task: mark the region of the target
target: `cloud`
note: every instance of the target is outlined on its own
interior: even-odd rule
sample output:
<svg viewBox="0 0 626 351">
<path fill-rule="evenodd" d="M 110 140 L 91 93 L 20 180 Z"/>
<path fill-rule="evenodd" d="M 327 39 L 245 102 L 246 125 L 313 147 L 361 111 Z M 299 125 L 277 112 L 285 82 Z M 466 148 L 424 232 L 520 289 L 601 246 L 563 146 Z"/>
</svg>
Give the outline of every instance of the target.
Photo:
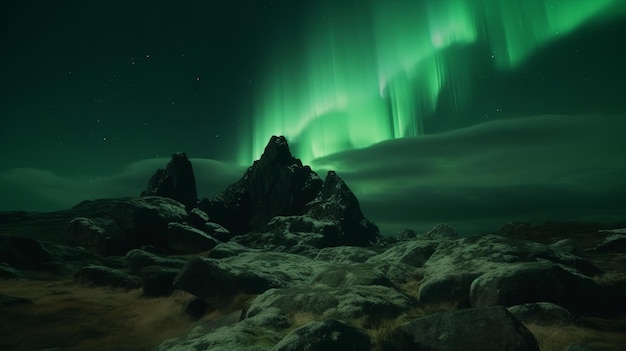
<svg viewBox="0 0 626 351">
<path fill-rule="evenodd" d="M 117 174 L 103 177 L 90 175 L 73 174 L 69 175 L 58 174 L 47 170 L 32 168 L 14 168 L 0 173 L 0 210 L 50 211 L 69 208 L 84 200 L 103 198 L 115 198 L 139 195 L 146 187 L 150 178 L 158 168 L 163 168 L 169 160 L 155 159 L 140 160 L 129 165 Z M 244 172 L 244 168 L 209 159 L 191 159 L 195 174 L 199 197 L 206 197 L 214 195 L 225 189 L 227 185 L 237 180 Z"/>
<path fill-rule="evenodd" d="M 457 225 L 461 231 L 492 230 L 511 220 L 531 220 L 535 221 L 581 219 L 586 217 L 615 218 L 626 213 L 622 200 L 626 194 L 626 166 L 623 161 L 626 139 L 622 134 L 626 129 L 626 119 L 622 116 L 577 116 L 547 115 L 489 122 L 447 133 L 386 141 L 364 149 L 348 151 L 313 160 L 313 168 L 318 170 L 335 169 L 357 195 L 366 215 L 377 223 L 385 233 L 392 234 L 405 227 L 426 230 L 435 223 L 444 222 Z"/>
<path fill-rule="evenodd" d="M 366 216 L 378 224 L 384 234 L 394 234 L 406 226 L 423 232 L 436 223 L 449 223 L 463 233 L 492 231 L 508 221 L 517 220 L 541 221 L 550 220 L 617 220 L 626 218 L 626 165 L 624 161 L 626 116 L 587 115 L 583 116 L 547 115 L 489 122 L 446 133 L 385 141 L 367 148 L 347 151 L 314 160 L 311 165 L 322 177 L 327 169 L 336 170 L 358 197 Z M 145 188 L 157 168 L 163 168 L 168 160 L 161 158 L 137 161 L 114 175 L 106 177 L 79 175 L 63 175 L 40 169 L 18 168 L 0 173 L 0 210 L 53 210 L 67 208 L 87 199 L 136 196 Z M 192 159 L 199 196 L 206 197 L 219 193 L 242 176 L 246 168 L 208 159 Z"/>
</svg>

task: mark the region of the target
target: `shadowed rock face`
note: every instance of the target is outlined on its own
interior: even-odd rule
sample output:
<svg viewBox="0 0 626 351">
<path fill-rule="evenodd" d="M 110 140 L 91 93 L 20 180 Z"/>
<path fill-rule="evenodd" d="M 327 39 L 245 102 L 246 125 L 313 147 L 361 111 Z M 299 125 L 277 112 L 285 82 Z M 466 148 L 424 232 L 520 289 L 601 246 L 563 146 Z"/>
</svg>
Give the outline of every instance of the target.
<svg viewBox="0 0 626 351">
<path fill-rule="evenodd" d="M 300 160 L 292 156 L 285 138 L 281 136 L 273 136 L 266 147 L 263 155 L 250 167 L 239 181 L 231 185 L 218 197 L 201 201 L 199 207 L 214 221 L 224 226 L 235 236 L 252 232 L 261 233 L 270 231 L 275 234 L 293 233 L 299 238 L 305 233 L 323 234 L 314 246 L 321 247 L 343 245 L 351 245 L 364 246 L 377 241 L 379 230 L 375 225 L 364 217 L 356 197 L 341 178 L 333 171 L 329 171 L 324 181 L 307 166 L 303 166 Z M 256 242 L 260 246 L 266 240 L 254 235 L 243 240 L 248 243 Z"/>
<path fill-rule="evenodd" d="M 185 153 L 173 153 L 171 160 L 167 165 L 165 169 L 158 169 L 149 181 L 148 188 L 140 194 L 143 196 L 158 196 L 171 198 L 183 204 L 188 208 L 192 208 L 196 206 L 198 201 L 197 196 L 196 184 L 192 166 Z"/>
<path fill-rule="evenodd" d="M 540 351 L 537 343 L 532 334 L 512 315 L 502 305 L 489 308 L 481 309 L 472 309 L 439 313 L 416 319 L 403 325 L 396 330 L 392 339 L 397 343 L 397 348 L 401 350 L 417 349 L 426 350 L 497 350 Z"/>
<path fill-rule="evenodd" d="M 285 138 L 281 136 L 272 136 L 261 158 L 253 163 L 238 182 L 231 185 L 217 198 L 210 200 L 203 200 L 200 206 L 213 220 L 223 225 L 233 233 L 238 234 L 245 233 L 266 223 L 276 215 L 299 215 L 304 213 L 305 205 L 314 199 L 322 187 L 322 180 L 307 166 L 303 166 L 301 161 L 292 156 Z"/>
<path fill-rule="evenodd" d="M 323 188 L 313 202 L 309 204 L 309 208 L 307 213 L 311 218 L 330 221 L 337 224 L 337 231 L 336 236 L 326 235 L 326 246 L 345 245 L 350 245 L 365 246 L 376 241 L 376 239 L 379 235 L 378 227 L 364 217 L 357 198 L 342 179 L 333 171 L 329 171 L 324 181 Z"/>
</svg>

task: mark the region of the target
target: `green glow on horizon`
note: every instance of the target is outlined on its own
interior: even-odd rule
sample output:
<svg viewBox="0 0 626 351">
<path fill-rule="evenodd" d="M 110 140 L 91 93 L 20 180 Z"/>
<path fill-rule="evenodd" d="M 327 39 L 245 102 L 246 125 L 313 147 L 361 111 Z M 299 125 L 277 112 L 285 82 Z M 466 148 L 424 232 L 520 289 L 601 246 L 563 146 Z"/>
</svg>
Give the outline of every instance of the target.
<svg viewBox="0 0 626 351">
<path fill-rule="evenodd" d="M 451 46 L 484 43 L 490 48 L 494 67 L 501 70 L 513 69 L 522 63 L 540 47 L 574 30 L 584 23 L 607 14 L 623 0 L 407 0 L 396 1 L 369 0 L 347 0 L 340 2 L 328 1 L 324 19 L 312 20 L 302 47 L 292 48 L 284 54 L 270 59 L 265 82 L 255 108 L 251 131 L 242 136 L 244 149 L 240 150 L 239 163 L 246 164 L 259 157 L 271 135 L 285 135 L 294 149 L 294 154 L 306 163 L 315 158 L 348 149 L 365 147 L 384 140 L 424 134 L 424 118 L 435 111 L 442 85 L 451 86 L 454 108 L 459 108 L 473 87 L 462 77 L 471 69 L 470 58 L 455 58 L 444 51 Z"/>
</svg>

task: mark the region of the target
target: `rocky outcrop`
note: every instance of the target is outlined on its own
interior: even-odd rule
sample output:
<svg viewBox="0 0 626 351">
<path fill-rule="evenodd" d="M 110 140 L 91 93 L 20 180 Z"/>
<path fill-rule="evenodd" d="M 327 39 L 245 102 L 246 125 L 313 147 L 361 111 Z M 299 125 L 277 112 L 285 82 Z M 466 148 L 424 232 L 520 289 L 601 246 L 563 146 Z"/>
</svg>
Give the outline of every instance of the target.
<svg viewBox="0 0 626 351">
<path fill-rule="evenodd" d="M 422 267 L 436 250 L 436 243 L 432 241 L 427 241 L 409 240 L 411 241 L 402 242 L 391 247 L 383 253 L 369 259 L 368 262 L 393 262 L 406 264 L 415 267 Z"/>
<path fill-rule="evenodd" d="M 265 224 L 274 216 L 303 214 L 306 204 L 315 198 L 322 186 L 322 180 L 307 166 L 303 166 L 301 161 L 292 156 L 285 138 L 273 136 L 267 145 L 261 158 L 253 163 L 238 182 L 231 185 L 216 199 L 201 201 L 199 207 L 207 213 L 212 220 L 223 225 L 236 235 L 248 232 Z"/>
<path fill-rule="evenodd" d="M 215 247 L 220 242 L 203 231 L 190 226 L 176 222 L 172 222 L 168 224 L 165 234 L 167 246 L 170 252 L 180 254 L 193 254 L 209 250 Z"/>
<path fill-rule="evenodd" d="M 376 242 L 379 235 L 379 231 L 377 226 L 365 218 L 360 208 L 358 200 L 342 179 L 333 171 L 329 171 L 324 180 L 323 186 L 320 192 L 314 200 L 307 205 L 307 210 L 305 215 L 317 220 L 322 220 L 331 222 L 334 226 L 325 228 L 324 233 L 324 246 L 335 246 L 344 245 L 365 246 L 370 245 Z"/>
<path fill-rule="evenodd" d="M 509 306 L 532 302 L 552 302 L 577 313 L 588 313 L 599 308 L 601 293 L 600 286 L 590 278 L 571 271 L 553 263 L 538 262 L 507 266 L 484 274 L 475 279 L 471 286 L 470 293 L 471 304 L 475 307 L 482 307 L 498 305 Z"/>
<path fill-rule="evenodd" d="M 146 267 L 153 266 L 181 269 L 186 264 L 186 260 L 168 257 L 164 257 L 139 249 L 133 249 L 126 254 L 126 258 L 129 269 L 132 274 L 137 274 Z"/>
<path fill-rule="evenodd" d="M 452 273 L 446 275 L 434 276 L 421 283 L 418 292 L 420 302 L 424 304 L 445 303 L 449 303 L 461 308 L 466 308 L 470 306 L 469 292 L 472 283 L 479 274 L 473 273 Z"/>
<path fill-rule="evenodd" d="M 115 231 L 111 220 L 96 218 L 76 217 L 70 221 L 65 230 L 68 241 L 70 245 L 86 247 L 94 250 L 103 255 L 109 255 L 115 253 L 118 245 L 111 233 Z"/>
<path fill-rule="evenodd" d="M 275 308 L 288 315 L 293 315 L 297 313 L 306 313 L 314 315 L 321 319 L 362 320 L 373 323 L 382 319 L 395 318 L 408 309 L 412 304 L 410 299 L 392 288 L 378 285 L 359 285 L 337 288 L 321 285 L 319 286 L 299 286 L 281 289 L 271 289 L 258 296 L 252 303 L 247 314 L 248 318 L 258 315 Z"/>
<path fill-rule="evenodd" d="M 174 280 L 174 286 L 178 289 L 189 292 L 205 300 L 208 304 L 217 309 L 225 309 L 231 305 L 236 295 L 243 293 L 250 294 L 259 294 L 271 288 L 273 284 L 270 280 L 256 273 L 252 270 L 239 269 L 215 260 L 198 257 L 188 263 Z"/>
<path fill-rule="evenodd" d="M 570 325 L 574 322 L 575 318 L 567 309 L 555 304 L 547 302 L 539 302 L 535 303 L 530 303 L 508 307 L 508 310 L 520 321 L 525 324 L 532 323 L 540 325 Z"/>
<path fill-rule="evenodd" d="M 431 230 L 420 236 L 420 239 L 443 240 L 441 239 L 453 239 L 458 237 L 458 235 L 452 227 L 444 223 L 435 225 Z"/>
<path fill-rule="evenodd" d="M 128 266 L 130 273 L 138 276 L 141 278 L 144 296 L 149 297 L 155 297 L 168 296 L 172 294 L 175 288 L 173 283 L 175 278 L 180 272 L 181 268 L 186 264 L 185 260 L 167 257 L 162 257 L 139 249 L 135 249 L 128 252 L 126 256 Z"/>
<path fill-rule="evenodd" d="M 40 242 L 36 240 L 23 237 L 13 236 L 6 238 L 0 238 L 0 262 L 4 262 L 16 268 L 22 269 L 45 270 L 57 270 L 53 262 L 53 254 Z"/>
<path fill-rule="evenodd" d="M 111 216 L 118 228 L 119 232 L 116 236 L 119 249 L 115 254 L 125 254 L 128 250 L 146 245 L 156 246 L 162 248 L 168 248 L 167 237 L 168 224 L 174 222 L 183 223 L 187 214 L 184 205 L 172 199 L 155 196 L 148 196 L 146 197 L 134 198 L 122 201 L 118 201 L 113 207 L 111 211 Z"/>
<path fill-rule="evenodd" d="M 333 171 L 329 171 L 323 182 L 308 166 L 303 166 L 300 160 L 292 156 L 285 138 L 273 136 L 260 159 L 254 162 L 239 181 L 231 185 L 218 197 L 201 201 L 199 207 L 214 221 L 222 225 L 235 235 L 254 233 L 248 237 L 240 239 L 242 243 L 258 247 L 282 245 L 288 247 L 302 244 L 298 237 L 309 237 L 303 240 L 309 245 L 316 248 L 343 245 L 365 246 L 377 241 L 379 234 L 378 228 L 363 216 L 357 199 L 342 179 Z M 286 233 L 293 234 L 294 240 L 290 240 L 285 244 Z M 273 238 L 266 233 L 277 234 L 281 238 Z"/>
<path fill-rule="evenodd" d="M 296 329 L 289 334 L 278 343 L 272 350 L 273 351 L 323 350 L 328 351 L 360 350 L 367 351 L 372 349 L 372 344 L 366 333 L 358 329 L 343 322 L 331 319 L 331 320 L 311 322 Z"/>
<path fill-rule="evenodd" d="M 19 278 L 23 277 L 22 273 L 18 271 L 18 270 L 3 262 L 0 262 L 0 279 L 8 279 Z"/>
<path fill-rule="evenodd" d="M 502 306 L 497 306 L 492 308 L 480 309 L 472 309 L 439 313 L 416 319 L 401 326 L 393 333 L 390 339 L 390 349 L 403 350 L 436 350 L 440 351 L 469 350 L 499 351 L 503 350 L 518 351 L 540 351 L 539 347 L 534 337 L 515 317 Z"/>
<path fill-rule="evenodd" d="M 158 297 L 169 296 L 174 292 L 175 288 L 173 283 L 176 276 L 179 274 L 180 270 L 175 268 L 162 267 L 156 266 L 148 266 L 141 270 L 139 274 L 142 284 L 143 292 L 143 296 L 148 297 Z"/>
<path fill-rule="evenodd" d="M 195 177 L 192 166 L 185 153 L 174 153 L 169 162 L 164 169 L 158 169 L 154 175 L 150 179 L 147 189 L 141 193 L 141 196 L 159 196 L 173 199 L 183 204 L 190 209 L 196 207 L 198 202 Z"/>
</svg>

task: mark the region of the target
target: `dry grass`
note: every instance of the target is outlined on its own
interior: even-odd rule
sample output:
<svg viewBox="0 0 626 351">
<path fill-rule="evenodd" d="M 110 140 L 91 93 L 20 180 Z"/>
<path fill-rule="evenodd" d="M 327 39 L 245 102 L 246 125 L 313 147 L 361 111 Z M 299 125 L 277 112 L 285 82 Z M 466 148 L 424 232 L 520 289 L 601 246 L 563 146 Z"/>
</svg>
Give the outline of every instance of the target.
<svg viewBox="0 0 626 351">
<path fill-rule="evenodd" d="M 626 350 L 626 334 L 617 332 L 601 331 L 573 326 L 551 326 L 532 324 L 525 325 L 535 337 L 542 351 L 565 351 L 572 345 L 579 343 L 584 343 L 590 346 L 601 348 L 606 347 L 612 350 Z M 616 345 L 625 345 L 624 347 L 616 349 Z"/>
<path fill-rule="evenodd" d="M 242 310 L 247 311 L 250 306 L 252 302 L 258 295 L 256 294 L 240 293 L 235 296 L 231 305 L 230 310 L 234 311 L 238 310 Z"/>
<path fill-rule="evenodd" d="M 290 316 L 290 319 L 292 323 L 292 328 L 294 329 L 306 324 L 312 321 L 320 320 L 321 316 L 308 312 L 297 312 Z"/>
<path fill-rule="evenodd" d="M 150 299 L 141 298 L 141 289 L 130 290 L 87 287 L 67 281 L 2 280 L 0 284 L 2 294 L 30 299 L 34 303 L 0 308 L 0 349 L 6 347 L 17 350 L 30 350 L 43 348 L 58 347 L 68 350 L 107 350 L 124 348 L 126 350 L 147 350 L 162 340 L 179 335 L 188 329 L 192 323 L 183 313 L 182 306 L 191 296 L 179 292 L 174 297 Z"/>
</svg>

